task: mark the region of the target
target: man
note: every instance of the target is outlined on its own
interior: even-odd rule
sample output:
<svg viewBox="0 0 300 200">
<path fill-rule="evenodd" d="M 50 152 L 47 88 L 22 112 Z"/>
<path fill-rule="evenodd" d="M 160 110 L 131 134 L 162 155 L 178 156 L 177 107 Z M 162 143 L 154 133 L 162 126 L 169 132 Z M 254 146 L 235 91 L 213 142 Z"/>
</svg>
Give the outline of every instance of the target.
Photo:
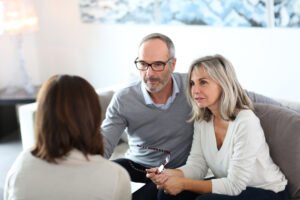
<svg viewBox="0 0 300 200">
<path fill-rule="evenodd" d="M 105 157 L 109 158 L 118 143 L 122 133 L 127 128 L 129 148 L 124 158 L 115 160 L 119 164 L 126 168 L 130 175 L 132 181 L 146 183 L 146 185 L 138 191 L 134 193 L 133 199 L 155 199 L 157 190 L 155 185 L 146 176 L 145 168 L 159 167 L 163 162 L 169 161 L 166 166 L 169 168 L 175 168 L 185 164 L 188 155 L 190 151 L 193 132 L 193 123 L 187 123 L 191 109 L 187 102 L 185 94 L 186 84 L 186 74 L 174 73 L 176 62 L 174 45 L 170 38 L 160 33 L 154 33 L 144 37 L 139 46 L 138 55 L 135 61 L 136 68 L 139 70 L 141 79 L 140 81 L 115 93 L 115 94 L 107 110 L 106 117 L 102 124 L 102 132 L 104 136 L 105 148 Z"/>
</svg>

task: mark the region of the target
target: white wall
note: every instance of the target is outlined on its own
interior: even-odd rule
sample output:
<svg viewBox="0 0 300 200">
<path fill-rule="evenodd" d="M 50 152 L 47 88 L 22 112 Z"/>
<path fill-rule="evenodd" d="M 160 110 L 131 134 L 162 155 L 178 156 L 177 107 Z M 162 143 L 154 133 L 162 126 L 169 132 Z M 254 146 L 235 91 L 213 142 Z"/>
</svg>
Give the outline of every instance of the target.
<svg viewBox="0 0 300 200">
<path fill-rule="evenodd" d="M 190 26 L 110 25 L 88 24 L 81 23 L 79 9 L 79 0 L 64 1 L 54 0 L 43 1 L 35 0 L 36 6 L 40 21 L 40 31 L 25 37 L 26 58 L 32 79 L 36 84 L 45 80 L 51 75 L 59 73 L 67 73 L 80 75 L 86 78 L 96 87 L 108 87 L 126 81 L 129 75 L 136 72 L 133 62 L 137 55 L 137 47 L 141 38 L 148 33 L 155 32 L 165 33 L 172 38 L 176 46 L 177 64 L 176 71 L 185 72 L 193 59 L 209 54 L 219 53 L 231 60 L 235 67 L 241 83 L 246 89 L 255 91 L 271 97 L 300 101 L 300 93 L 296 86 L 300 84 L 300 61 L 298 57 L 300 42 L 300 29 L 274 29 L 252 28 L 219 28 L 195 26 Z M 0 36 L 0 84 L 9 77 L 11 77 L 10 66 L 14 66 L 13 55 L 13 50 L 7 38 Z"/>
</svg>

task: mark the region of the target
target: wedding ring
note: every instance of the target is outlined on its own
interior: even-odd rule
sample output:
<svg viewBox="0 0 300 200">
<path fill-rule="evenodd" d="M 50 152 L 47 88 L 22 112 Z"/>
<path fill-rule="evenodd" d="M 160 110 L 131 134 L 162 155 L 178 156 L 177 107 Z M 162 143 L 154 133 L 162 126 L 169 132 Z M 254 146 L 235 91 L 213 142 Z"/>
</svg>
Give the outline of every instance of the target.
<svg viewBox="0 0 300 200">
<path fill-rule="evenodd" d="M 167 190 L 164 190 L 164 193 L 167 194 Z"/>
</svg>

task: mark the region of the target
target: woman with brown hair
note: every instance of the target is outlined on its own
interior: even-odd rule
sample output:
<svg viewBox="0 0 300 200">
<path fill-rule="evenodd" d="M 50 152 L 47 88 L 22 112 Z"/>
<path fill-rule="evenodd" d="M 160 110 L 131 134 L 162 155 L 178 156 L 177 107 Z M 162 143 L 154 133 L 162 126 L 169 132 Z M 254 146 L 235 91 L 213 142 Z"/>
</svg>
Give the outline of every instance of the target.
<svg viewBox="0 0 300 200">
<path fill-rule="evenodd" d="M 44 83 L 38 95 L 38 107 L 36 115 L 35 134 L 36 141 L 33 149 L 24 151 L 20 154 L 7 175 L 4 194 L 4 199 L 28 199 L 32 200 L 37 199 L 104 199 L 127 200 L 131 198 L 129 174 L 121 166 L 103 158 L 103 146 L 102 137 L 100 133 L 101 117 L 101 109 L 99 99 L 94 89 L 87 81 L 82 78 L 77 76 L 61 75 L 57 75 L 52 77 Z"/>
</svg>

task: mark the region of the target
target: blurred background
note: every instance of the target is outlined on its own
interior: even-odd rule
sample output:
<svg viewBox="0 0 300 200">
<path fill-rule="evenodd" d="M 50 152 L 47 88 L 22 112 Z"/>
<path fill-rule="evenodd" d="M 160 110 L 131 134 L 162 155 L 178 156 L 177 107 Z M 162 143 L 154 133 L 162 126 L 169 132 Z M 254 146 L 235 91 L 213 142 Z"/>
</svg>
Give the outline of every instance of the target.
<svg viewBox="0 0 300 200">
<path fill-rule="evenodd" d="M 153 32 L 160 32 L 169 36 L 175 43 L 177 61 L 176 72 L 187 72 L 190 63 L 198 57 L 213 54 L 222 54 L 233 63 L 240 81 L 244 88 L 277 99 L 285 99 L 291 101 L 300 101 L 300 92 L 297 88 L 300 84 L 300 50 L 300 0 L 146 0 L 0 0 L 0 199 L 2 199 L 4 180 L 8 170 L 22 148 L 18 120 L 18 105 L 35 101 L 36 92 L 40 85 L 51 76 L 55 74 L 71 74 L 85 77 L 95 88 L 100 89 L 120 86 L 137 78 L 137 71 L 133 63 L 136 57 L 140 40 L 146 35 Z"/>
<path fill-rule="evenodd" d="M 200 56 L 219 53 L 231 60 L 236 69 L 240 81 L 245 88 L 272 97 L 300 101 L 300 93 L 296 89 L 300 82 L 299 38 L 300 32 L 299 26 L 300 4 L 299 0 L 278 1 L 274 0 L 190 0 L 150 0 L 146 1 L 138 0 L 6 0 L 0 0 L 0 14 L 6 12 L 5 3 L 10 2 L 24 2 L 23 15 L 25 12 L 35 20 L 33 28 L 25 29 L 16 33 L 11 33 L 5 30 L 5 24 L 0 27 L 0 89 L 11 87 L 24 87 L 29 84 L 26 91 L 30 91 L 30 87 L 39 85 L 53 74 L 64 73 L 80 75 L 87 79 L 97 88 L 103 88 L 121 84 L 131 79 L 137 74 L 133 62 L 137 55 L 138 44 L 143 36 L 152 32 L 160 32 L 168 35 L 175 42 L 177 62 L 176 71 L 186 72 L 192 60 Z M 5 22 L 6 17 L 1 17 L 0 22 Z M 24 60 L 20 61 L 20 50 Z"/>
</svg>

